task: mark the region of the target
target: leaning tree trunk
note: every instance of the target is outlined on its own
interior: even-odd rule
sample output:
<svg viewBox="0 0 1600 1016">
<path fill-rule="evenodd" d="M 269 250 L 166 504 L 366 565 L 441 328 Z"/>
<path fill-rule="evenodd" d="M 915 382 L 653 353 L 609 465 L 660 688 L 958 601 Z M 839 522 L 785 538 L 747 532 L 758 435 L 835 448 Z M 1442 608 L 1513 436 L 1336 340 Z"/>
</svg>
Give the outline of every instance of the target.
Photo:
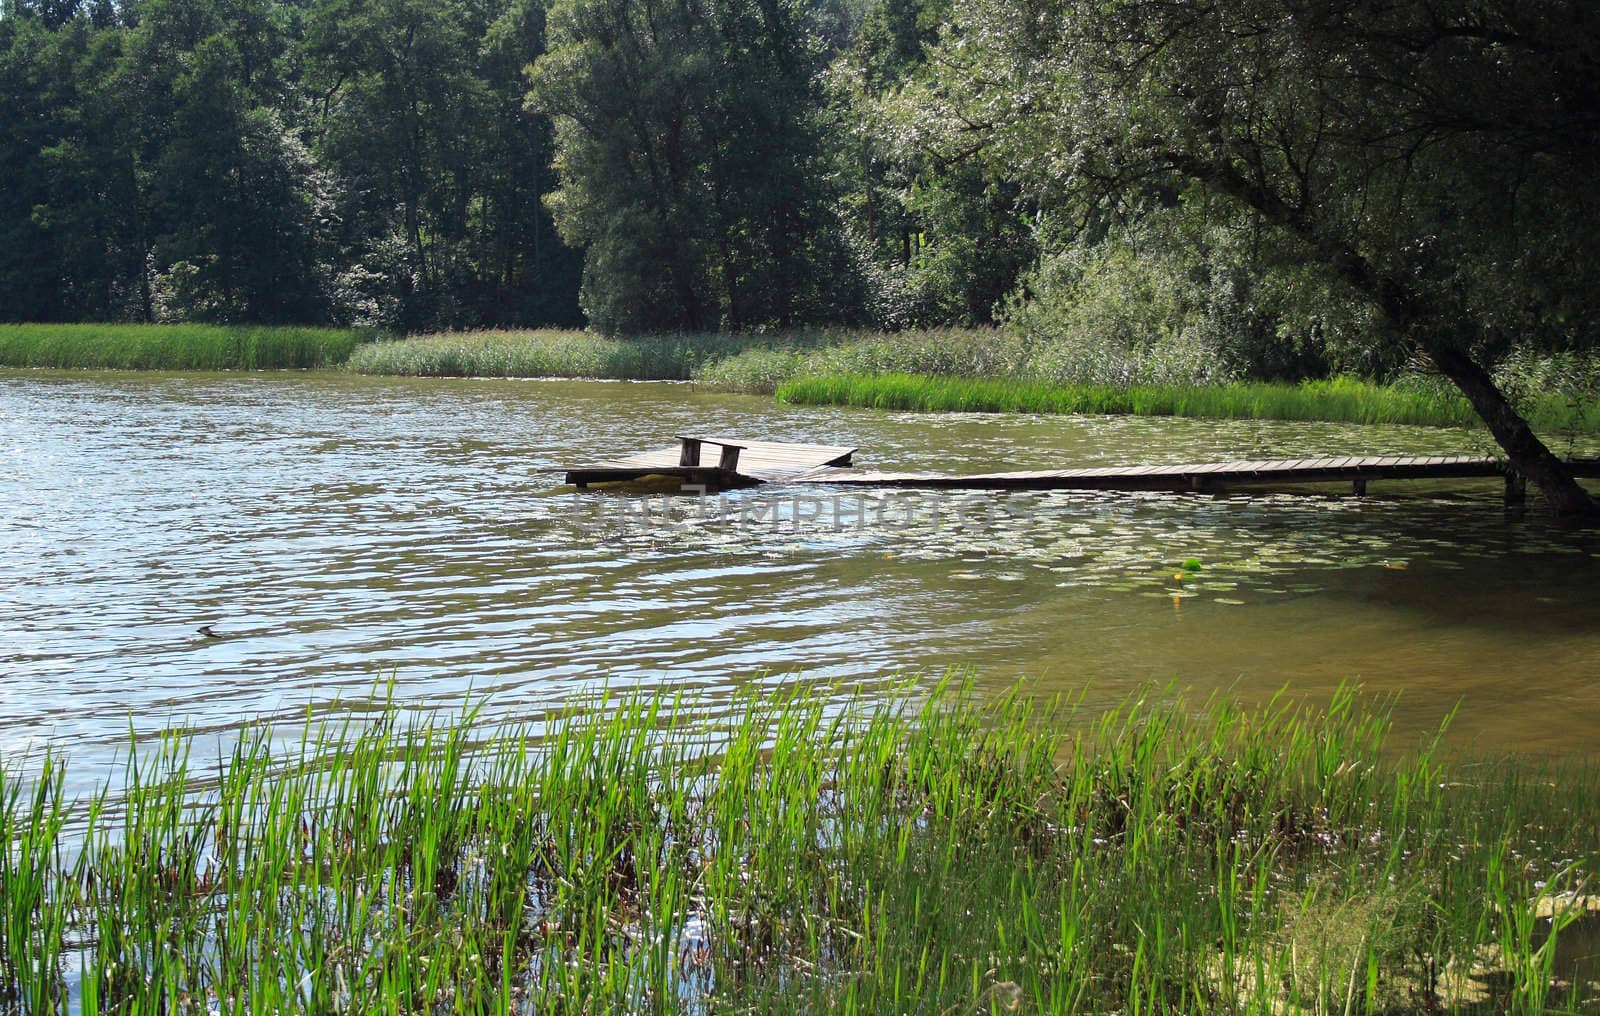
<svg viewBox="0 0 1600 1016">
<path fill-rule="evenodd" d="M 1577 482 L 1569 469 L 1539 438 L 1494 383 L 1488 372 L 1467 354 L 1448 344 L 1423 343 L 1424 348 L 1437 367 L 1463 392 L 1507 455 L 1510 466 L 1536 485 L 1544 497 L 1560 515 L 1575 518 L 1600 516 L 1600 506 Z"/>
<path fill-rule="evenodd" d="M 1382 272 L 1340 232 L 1308 215 L 1304 208 L 1292 202 L 1226 160 L 1204 160 L 1182 151 L 1164 153 L 1163 160 L 1168 166 L 1249 207 L 1270 222 L 1303 239 L 1315 259 L 1326 265 L 1356 290 L 1371 299 L 1398 335 L 1413 337 L 1444 374 L 1457 384 L 1507 455 L 1511 467 L 1533 483 L 1560 516 L 1592 520 L 1600 518 L 1600 506 L 1576 481 L 1568 467 L 1548 449 L 1497 387 L 1486 370 L 1451 341 L 1447 331 L 1438 326 L 1449 319 L 1430 306 L 1404 280 Z"/>
</svg>

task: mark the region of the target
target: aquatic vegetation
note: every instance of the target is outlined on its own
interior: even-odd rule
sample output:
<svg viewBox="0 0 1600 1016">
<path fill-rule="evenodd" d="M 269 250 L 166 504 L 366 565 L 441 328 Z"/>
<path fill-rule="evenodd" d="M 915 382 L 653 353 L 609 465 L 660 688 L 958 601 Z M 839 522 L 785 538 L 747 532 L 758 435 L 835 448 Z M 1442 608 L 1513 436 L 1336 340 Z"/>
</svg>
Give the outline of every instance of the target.
<svg viewBox="0 0 1600 1016">
<path fill-rule="evenodd" d="M 538 329 L 519 331 L 485 331 L 430 334 L 376 343 L 360 348 L 347 365 L 357 373 L 461 377 L 556 377 L 637 380 L 690 380 L 708 364 L 721 361 L 745 351 L 791 349 L 825 341 L 825 333 L 785 333 L 781 338 L 762 335 L 736 335 L 713 333 L 678 334 L 632 338 L 610 338 L 590 331 Z"/>
<path fill-rule="evenodd" d="M 43 368 L 167 370 L 265 370 L 316 368 L 341 365 L 368 334 L 350 329 L 184 324 L 160 325 L 128 324 L 0 324 L 0 366 Z"/>
<path fill-rule="evenodd" d="M 769 395 L 782 384 L 802 376 L 854 374 L 873 375 L 896 373 L 968 377 L 1010 377 L 1029 372 L 1031 360 L 1023 340 L 1015 334 L 988 328 L 967 329 L 941 328 L 888 333 L 830 332 L 807 334 L 808 341 L 793 343 L 780 339 L 769 347 L 752 349 L 707 364 L 696 371 L 696 381 L 719 389 Z"/>
<path fill-rule="evenodd" d="M 608 337 L 588 331 L 538 329 L 430 334 L 377 343 L 359 349 L 348 366 L 359 373 L 425 376 L 545 377 L 688 380 L 723 390 L 769 394 L 783 381 L 817 369 L 983 373 L 998 369 L 1015 342 L 992 330 L 943 329 L 885 334 L 832 330 L 793 330 L 771 333 L 682 333 L 646 336 Z"/>
<path fill-rule="evenodd" d="M 802 330 L 743 334 L 697 333 L 611 338 L 583 330 L 539 329 L 439 333 L 378 341 L 373 334 L 354 330 L 197 325 L 22 325 L 0 325 L 0 366 L 117 369 L 212 370 L 344 367 L 357 373 L 449 377 L 545 377 L 692 381 L 715 389 L 769 395 L 794 404 L 834 404 L 917 411 L 1113 414 L 1481 427 L 1465 398 L 1439 377 L 1413 373 L 1386 385 L 1344 377 L 1295 384 L 1226 382 L 1210 371 L 1186 377 L 1170 363 L 1151 375 L 1172 383 L 1105 383 L 1072 383 L 1057 363 L 1059 350 L 1007 330 L 945 328 L 883 333 L 842 330 Z M 1513 354 L 1500 367 L 1496 376 L 1537 429 L 1558 435 L 1600 434 L 1600 370 L 1592 357 Z"/>
<path fill-rule="evenodd" d="M 1426 392 L 1384 386 L 1348 378 L 1290 384 L 1270 383 L 1238 383 L 1208 387 L 1166 386 L 1115 387 L 1082 385 L 1063 386 L 1023 380 L 901 374 L 851 374 L 805 377 L 779 385 L 776 396 L 783 402 L 805 405 L 830 404 L 924 412 L 1128 414 L 1233 419 L 1313 420 L 1357 423 L 1471 427 L 1482 425 L 1464 398 L 1441 391 Z M 1600 432 L 1600 406 L 1540 397 L 1532 399 L 1527 414 L 1535 428 L 1556 431 Z"/>
<path fill-rule="evenodd" d="M 4 934 L 0 956 L 0 1011 L 509 1011 L 1189 1011 L 1535 1012 L 1593 1007 L 1600 991 L 1569 942 L 1593 931 L 1596 909 L 1580 887 L 1600 862 L 1600 803 L 1590 771 L 1528 763 L 1481 765 L 1448 759 L 1436 743 L 1390 744 L 1386 706 L 1342 689 L 1324 709 L 1299 708 L 1285 698 L 1252 710 L 1219 699 L 1198 708 L 1164 692 L 1093 717 L 1071 703 L 1036 703 L 1018 691 L 987 701 L 949 682 L 882 701 L 760 685 L 730 706 L 647 692 L 590 700 L 537 726 L 482 727 L 470 711 L 449 720 L 406 719 L 392 706 L 315 720 L 286 737 L 250 728 L 213 764 L 179 734 L 132 749 L 120 784 L 71 815 L 50 790 L 56 769 L 5 773 L 0 795 Z"/>
</svg>

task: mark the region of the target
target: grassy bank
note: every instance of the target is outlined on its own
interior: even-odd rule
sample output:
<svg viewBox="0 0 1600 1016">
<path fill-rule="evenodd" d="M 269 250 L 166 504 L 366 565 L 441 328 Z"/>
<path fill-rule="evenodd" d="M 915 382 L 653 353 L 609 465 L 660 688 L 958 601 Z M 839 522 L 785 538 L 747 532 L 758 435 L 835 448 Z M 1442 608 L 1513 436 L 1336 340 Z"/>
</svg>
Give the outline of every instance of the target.
<svg viewBox="0 0 1600 1016">
<path fill-rule="evenodd" d="M 176 737 L 138 750 L 116 790 L 92 804 L 81 851 L 64 847 L 60 769 L 6 770 L 0 802 L 0 1008 L 32 1012 L 341 1012 L 885 1012 L 1535 1013 L 1596 1005 L 1595 971 L 1572 965 L 1595 921 L 1579 888 L 1600 862 L 1600 799 L 1591 773 L 1515 763 L 1451 764 L 1431 750 L 1387 746 L 1385 712 L 1344 693 L 1324 712 L 1135 703 L 1089 725 L 1016 697 L 982 704 L 945 689 L 923 704 L 835 703 L 796 690 L 711 711 L 668 697 L 626 699 L 557 719 L 539 732 L 458 722 L 406 727 L 392 711 L 368 727 L 313 725 L 288 743 L 255 733 L 219 763 Z"/>
<path fill-rule="evenodd" d="M 331 367 L 344 363 L 365 336 L 356 330 L 298 327 L 230 326 L 190 324 L 160 325 L 128 324 L 0 324 L 0 366 L 39 368 L 161 370 L 265 370 Z"/>
<path fill-rule="evenodd" d="M 1018 335 L 995 329 L 942 329 L 885 334 L 822 330 L 733 335 L 708 333 L 610 339 L 591 332 L 547 329 L 445 333 L 377 342 L 351 330 L 172 325 L 0 325 L 0 366 L 185 370 L 267 369 L 341 366 L 362 374 L 462 377 L 557 377 L 639 380 L 690 380 L 718 390 L 770 394 L 797 405 L 836 404 L 901 410 L 1121 414 L 1463 426 L 1481 426 L 1466 401 L 1440 378 L 1411 374 L 1388 386 L 1345 378 L 1296 384 L 1239 383 L 1220 370 L 1199 376 L 1191 365 L 1154 359 L 1147 362 L 1029 343 Z M 1600 361 L 1590 355 L 1513 356 L 1499 365 L 1497 379 L 1538 429 L 1551 434 L 1600 434 Z M 1105 375 L 1115 382 L 1073 380 Z"/>
<path fill-rule="evenodd" d="M 778 399 L 796 405 L 839 405 L 922 412 L 937 411 L 1121 414 L 1237 419 L 1295 420 L 1467 427 L 1480 425 L 1478 418 L 1464 398 L 1443 392 L 1378 385 L 1347 378 L 1299 383 L 1238 383 L 1205 387 L 1064 385 L 1025 381 L 902 374 L 846 375 L 801 378 L 778 385 Z M 1600 433 L 1600 402 L 1575 402 L 1556 397 L 1532 397 L 1523 406 L 1533 427 L 1547 431 Z"/>
</svg>

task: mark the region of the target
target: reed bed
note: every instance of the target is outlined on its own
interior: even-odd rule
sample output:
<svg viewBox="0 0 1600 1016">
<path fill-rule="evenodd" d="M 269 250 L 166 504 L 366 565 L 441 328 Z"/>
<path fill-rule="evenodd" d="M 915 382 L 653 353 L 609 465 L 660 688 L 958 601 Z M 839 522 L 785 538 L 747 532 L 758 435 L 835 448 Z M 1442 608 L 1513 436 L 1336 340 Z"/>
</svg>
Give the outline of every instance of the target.
<svg viewBox="0 0 1600 1016">
<path fill-rule="evenodd" d="M 772 348 L 798 349 L 827 341 L 824 333 L 794 332 L 778 337 L 705 333 L 612 339 L 590 331 L 546 330 L 439 333 L 377 343 L 358 349 L 347 366 L 357 373 L 453 377 L 546 377 L 636 380 L 691 380 L 706 366 L 748 350 Z"/>
<path fill-rule="evenodd" d="M 897 373 L 968 377 L 1014 376 L 1031 369 L 1032 359 L 1024 341 L 1015 334 L 992 328 L 909 330 L 890 334 L 840 331 L 805 337 L 811 341 L 789 342 L 783 334 L 765 344 L 704 365 L 695 374 L 697 382 L 724 390 L 771 395 L 781 384 L 802 376 L 841 375 L 871 375 Z"/>
<path fill-rule="evenodd" d="M 181 324 L 167 325 L 129 324 L 0 324 L 0 366 L 36 368 L 146 370 L 263 370 L 323 368 L 343 364 L 366 336 L 363 332 L 348 329 Z"/>
<path fill-rule="evenodd" d="M 770 395 L 780 383 L 807 373 L 850 371 L 869 373 L 896 371 L 985 375 L 1013 368 L 1021 353 L 1018 341 L 992 329 L 941 329 L 885 334 L 852 331 L 795 329 L 781 332 L 736 334 L 696 333 L 611 338 L 585 331 L 542 330 L 441 333 L 372 344 L 357 350 L 348 367 L 360 373 L 424 376 L 553 377 L 641 380 L 690 380 L 720 390 Z"/>
<path fill-rule="evenodd" d="M 1391 745 L 1386 707 L 1343 690 L 1325 710 L 1145 699 L 1093 718 L 1016 694 L 987 702 L 948 682 L 919 697 L 866 701 L 785 689 L 714 707 L 661 693 L 592 700 L 539 728 L 482 725 L 470 712 L 448 720 L 314 720 L 290 738 L 248 730 L 222 759 L 202 761 L 193 742 L 177 735 L 132 749 L 119 785 L 84 805 L 64 803 L 59 761 L 0 781 L 0 1010 L 8 1013 L 955 1012 L 1378 1013 L 1595 1011 L 1594 900 L 1585 890 L 1600 858 L 1600 803 L 1592 772 L 1526 763 L 1452 763 L 1433 744 Z"/>
<path fill-rule="evenodd" d="M 121 369 L 230 370 L 342 367 L 363 374 L 463 377 L 546 377 L 692 381 L 717 390 L 777 395 L 790 404 L 836 404 L 914 411 L 1128 414 L 1478 427 L 1482 423 L 1451 385 L 1432 375 L 1408 374 L 1389 385 L 1345 378 L 1296 384 L 1224 382 L 1231 375 L 1214 366 L 1182 383 L 1088 383 L 1071 371 L 1062 377 L 1060 349 L 1002 329 L 935 329 L 888 334 L 829 329 L 736 335 L 708 333 L 612 338 L 585 331 L 544 329 L 441 333 L 380 341 L 354 330 L 193 325 L 0 325 L 0 366 Z M 1519 352 L 1500 364 L 1496 376 L 1538 430 L 1562 435 L 1600 434 L 1600 362 L 1591 356 L 1564 353 L 1540 358 Z M 1185 377 L 1182 362 L 1156 363 L 1147 374 Z"/>
<path fill-rule="evenodd" d="M 1343 378 L 1298 383 L 1238 383 L 1205 387 L 1061 385 L 1013 380 L 898 374 L 852 374 L 802 378 L 781 384 L 776 391 L 780 401 L 801 405 L 842 405 L 919 412 L 939 411 L 1164 415 L 1207 418 L 1294 420 L 1463 427 L 1482 426 L 1466 399 L 1438 388 L 1410 389 Z M 1566 433 L 1600 433 L 1600 402 L 1534 395 L 1523 404 L 1531 424 L 1541 430 Z"/>
</svg>

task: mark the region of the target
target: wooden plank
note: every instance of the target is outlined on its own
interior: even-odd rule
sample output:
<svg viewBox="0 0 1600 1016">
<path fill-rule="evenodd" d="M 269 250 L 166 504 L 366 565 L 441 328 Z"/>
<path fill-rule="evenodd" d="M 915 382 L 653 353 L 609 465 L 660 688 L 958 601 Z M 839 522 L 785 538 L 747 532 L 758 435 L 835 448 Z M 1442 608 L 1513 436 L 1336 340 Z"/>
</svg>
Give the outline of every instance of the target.
<svg viewBox="0 0 1600 1016">
<path fill-rule="evenodd" d="M 682 435 L 679 447 L 654 450 L 569 470 L 568 481 L 583 484 L 654 475 L 681 476 L 687 481 L 793 482 L 984 489 L 1195 489 L 1229 481 L 1303 483 L 1369 479 L 1380 476 L 1415 478 L 1502 475 L 1505 466 L 1500 460 L 1479 456 L 1353 456 L 1167 464 L 1144 464 L 1005 471 L 952 476 L 933 472 L 861 470 L 850 467 L 855 447 L 755 441 Z M 719 446 L 719 466 L 706 465 L 688 453 L 692 443 Z M 1586 476 L 1600 476 L 1600 459 L 1586 459 L 1573 462 L 1572 470 Z"/>
</svg>

